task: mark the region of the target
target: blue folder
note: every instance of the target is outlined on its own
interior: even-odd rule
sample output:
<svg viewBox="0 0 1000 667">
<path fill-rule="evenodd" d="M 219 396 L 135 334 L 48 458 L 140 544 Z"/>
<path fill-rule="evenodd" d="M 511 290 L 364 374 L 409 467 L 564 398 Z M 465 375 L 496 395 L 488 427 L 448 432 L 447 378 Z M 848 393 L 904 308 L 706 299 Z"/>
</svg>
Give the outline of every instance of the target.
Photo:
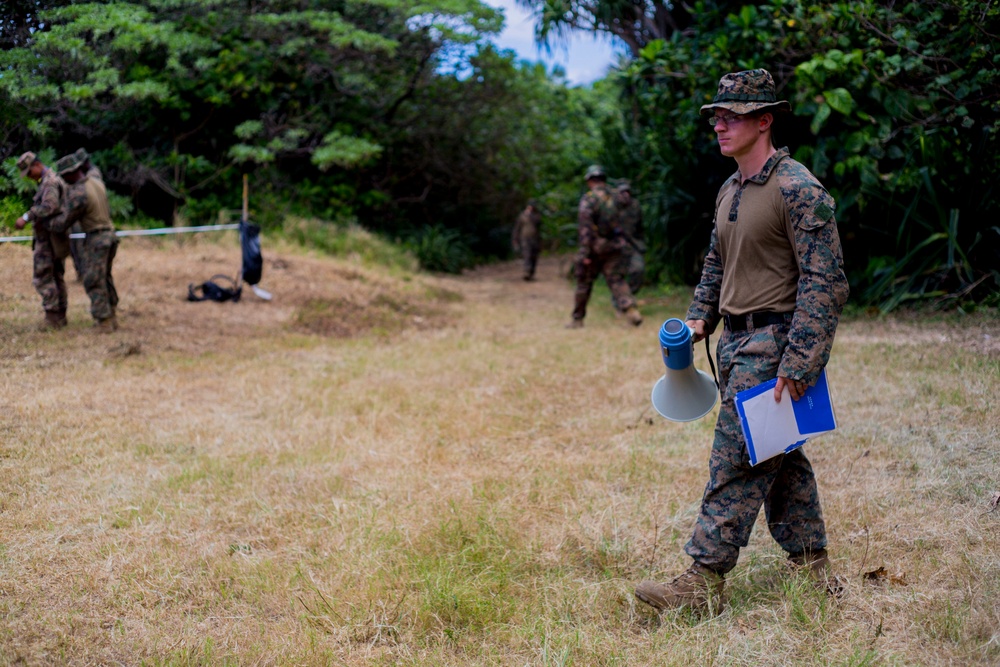
<svg viewBox="0 0 1000 667">
<path fill-rule="evenodd" d="M 836 421 L 825 368 L 814 385 L 808 388 L 802 397 L 797 401 L 792 400 L 786 389 L 780 404 L 773 401 L 773 390 L 777 382 L 776 378 L 736 394 L 734 401 L 744 434 L 752 466 L 783 453 L 787 453 L 801 446 L 811 437 L 835 430 Z"/>
</svg>

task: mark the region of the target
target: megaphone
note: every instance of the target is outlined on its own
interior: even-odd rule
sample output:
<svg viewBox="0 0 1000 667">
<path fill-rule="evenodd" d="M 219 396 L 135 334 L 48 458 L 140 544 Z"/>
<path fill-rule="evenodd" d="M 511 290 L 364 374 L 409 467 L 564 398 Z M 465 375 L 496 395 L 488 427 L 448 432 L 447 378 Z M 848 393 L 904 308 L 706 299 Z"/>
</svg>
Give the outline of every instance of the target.
<svg viewBox="0 0 1000 667">
<path fill-rule="evenodd" d="M 653 406 L 659 414 L 669 420 L 683 422 L 696 420 L 706 415 L 715 405 L 718 397 L 716 384 L 712 376 L 693 367 L 693 344 L 691 331 L 684 322 L 675 317 L 664 321 L 659 333 L 660 346 L 666 369 L 665 375 L 658 380 L 652 389 L 651 398 Z"/>
</svg>

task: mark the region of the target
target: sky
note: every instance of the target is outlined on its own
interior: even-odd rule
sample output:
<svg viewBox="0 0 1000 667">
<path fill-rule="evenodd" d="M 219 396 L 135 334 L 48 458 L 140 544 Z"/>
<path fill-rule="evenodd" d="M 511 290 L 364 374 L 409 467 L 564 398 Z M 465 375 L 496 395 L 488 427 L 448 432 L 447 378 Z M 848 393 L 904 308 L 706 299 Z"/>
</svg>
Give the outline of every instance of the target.
<svg viewBox="0 0 1000 667">
<path fill-rule="evenodd" d="M 609 67 L 617 61 L 616 52 L 625 51 L 623 46 L 616 49 L 609 38 L 577 33 L 572 37 L 568 45 L 553 43 L 550 54 L 542 47 L 536 46 L 534 39 L 534 22 L 526 11 L 516 6 L 514 0 L 483 0 L 485 4 L 503 9 L 505 14 L 505 27 L 502 33 L 492 40 L 499 48 L 514 50 L 521 59 L 544 62 L 549 69 L 558 64 L 566 71 L 568 82 L 573 85 L 585 85 L 604 77 Z"/>
</svg>

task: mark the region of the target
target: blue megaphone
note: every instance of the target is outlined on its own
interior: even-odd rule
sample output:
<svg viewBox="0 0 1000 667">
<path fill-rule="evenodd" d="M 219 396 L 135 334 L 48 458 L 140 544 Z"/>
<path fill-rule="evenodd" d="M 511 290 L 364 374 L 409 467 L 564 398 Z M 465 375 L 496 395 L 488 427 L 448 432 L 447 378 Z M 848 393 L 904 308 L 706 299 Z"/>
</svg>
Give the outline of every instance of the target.
<svg viewBox="0 0 1000 667">
<path fill-rule="evenodd" d="M 662 356 L 666 371 L 653 387 L 651 397 L 653 406 L 659 414 L 669 420 L 683 422 L 697 420 L 712 410 L 718 398 L 717 386 L 713 378 L 706 373 L 695 368 L 693 364 L 693 349 L 692 332 L 684 322 L 675 317 L 664 321 L 659 333 L 659 339 Z"/>
</svg>

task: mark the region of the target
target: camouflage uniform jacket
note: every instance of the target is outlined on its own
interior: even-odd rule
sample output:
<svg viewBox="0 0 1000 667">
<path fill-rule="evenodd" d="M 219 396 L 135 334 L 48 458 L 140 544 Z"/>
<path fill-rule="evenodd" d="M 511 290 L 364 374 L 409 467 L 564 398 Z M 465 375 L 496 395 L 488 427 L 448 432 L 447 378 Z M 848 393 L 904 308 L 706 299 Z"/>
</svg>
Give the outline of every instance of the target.
<svg viewBox="0 0 1000 667">
<path fill-rule="evenodd" d="M 68 187 L 64 200 L 63 211 L 50 222 L 50 227 L 53 231 L 60 232 L 65 231 L 75 222 L 79 221 L 83 232 L 108 231 L 114 230 L 105 188 L 102 182 L 96 179 L 84 178 Z"/>
<path fill-rule="evenodd" d="M 639 202 L 634 197 L 630 197 L 627 204 L 620 200 L 618 201 L 619 211 L 619 217 L 622 229 L 629 243 L 639 252 L 645 252 L 643 223 L 642 218 L 642 211 Z"/>
<path fill-rule="evenodd" d="M 723 184 L 716 205 L 715 223 L 701 278 L 686 318 L 704 320 L 710 333 L 721 320 L 720 299 L 736 290 L 759 290 L 778 294 L 787 284 L 789 309 L 793 311 L 788 344 L 781 358 L 778 375 L 811 384 L 827 364 L 840 314 L 849 294 L 849 288 L 843 269 L 842 249 L 834 215 L 835 202 L 813 175 L 783 148 L 774 154 L 759 173 L 743 183 L 739 171 Z M 723 241 L 733 233 L 738 221 L 745 226 L 752 223 L 740 216 L 740 202 L 749 196 L 774 202 L 772 221 L 754 238 L 740 238 L 741 248 L 727 250 Z M 736 265 L 729 258 L 735 251 L 747 256 L 771 258 L 767 266 Z M 733 282 L 751 284 L 734 287 Z M 746 190 L 757 189 L 748 195 Z"/>
<path fill-rule="evenodd" d="M 616 249 L 621 250 L 624 245 L 624 239 L 618 217 L 618 209 L 613 191 L 606 183 L 600 183 L 581 197 L 578 212 L 578 223 L 579 245 L 581 252 L 588 255 L 605 250 Z M 601 240 L 611 241 L 610 244 Z"/>
<path fill-rule="evenodd" d="M 537 246 L 540 242 L 541 222 L 541 214 L 536 210 L 530 210 L 526 208 L 517 217 L 512 233 L 512 244 L 514 248 L 519 250 L 523 247 Z"/>
<path fill-rule="evenodd" d="M 67 186 L 61 177 L 49 167 L 45 167 L 31 207 L 28 212 L 28 216 L 32 223 L 36 238 L 41 233 L 49 231 L 49 221 L 60 213 L 62 204 L 62 199 Z"/>
</svg>

